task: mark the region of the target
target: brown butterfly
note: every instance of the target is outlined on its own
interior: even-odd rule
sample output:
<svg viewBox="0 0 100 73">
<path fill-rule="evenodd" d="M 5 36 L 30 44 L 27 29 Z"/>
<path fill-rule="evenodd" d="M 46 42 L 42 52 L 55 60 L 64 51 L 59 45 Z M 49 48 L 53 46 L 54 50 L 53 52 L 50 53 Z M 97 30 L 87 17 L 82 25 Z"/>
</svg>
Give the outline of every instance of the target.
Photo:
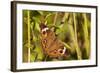
<svg viewBox="0 0 100 73">
<path fill-rule="evenodd" d="M 41 31 L 41 42 L 43 51 L 45 55 L 47 55 L 52 58 L 64 57 L 66 54 L 67 50 L 65 46 L 64 45 L 61 40 L 58 39 L 53 31 L 48 28 L 45 24 L 41 23 L 40 27 Z"/>
</svg>

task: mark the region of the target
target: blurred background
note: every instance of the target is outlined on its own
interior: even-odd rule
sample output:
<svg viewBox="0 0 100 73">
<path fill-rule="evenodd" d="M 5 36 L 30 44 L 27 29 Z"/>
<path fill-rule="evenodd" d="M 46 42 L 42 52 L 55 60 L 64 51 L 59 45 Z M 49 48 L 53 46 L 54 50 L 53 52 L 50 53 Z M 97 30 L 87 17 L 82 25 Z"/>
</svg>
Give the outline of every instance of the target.
<svg viewBox="0 0 100 73">
<path fill-rule="evenodd" d="M 23 62 L 29 62 L 44 61 L 45 57 L 46 59 L 46 61 L 52 61 L 55 59 L 53 58 L 46 58 L 42 50 L 41 42 L 40 37 L 41 39 L 40 31 L 41 33 L 40 28 L 40 24 L 42 23 L 47 24 L 45 25 L 49 27 L 47 28 L 50 28 L 53 32 L 54 30 L 54 32 L 58 39 L 60 39 L 68 50 L 70 50 L 70 53 L 68 57 L 64 59 L 59 59 L 62 60 L 78 60 L 89 59 L 90 55 L 90 38 L 91 40 L 90 36 L 91 30 L 90 32 L 91 28 L 91 14 L 89 13 L 66 12 L 61 12 L 45 11 L 41 11 L 27 10 L 23 10 Z M 58 61 L 60 60 L 58 59 L 57 59 Z"/>
</svg>

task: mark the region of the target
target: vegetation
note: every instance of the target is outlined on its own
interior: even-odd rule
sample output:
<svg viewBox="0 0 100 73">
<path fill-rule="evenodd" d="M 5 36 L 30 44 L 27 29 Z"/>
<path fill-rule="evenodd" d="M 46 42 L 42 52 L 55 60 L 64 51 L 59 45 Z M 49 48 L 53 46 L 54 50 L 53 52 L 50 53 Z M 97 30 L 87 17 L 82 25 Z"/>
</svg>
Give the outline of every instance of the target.
<svg viewBox="0 0 100 73">
<path fill-rule="evenodd" d="M 40 38 L 41 38 L 40 33 L 41 32 L 40 29 L 40 23 L 44 23 L 45 24 L 54 31 L 54 32 L 57 36 L 63 43 L 66 47 L 66 48 L 70 50 L 70 55 L 64 60 L 78 60 L 89 59 L 90 55 L 90 37 L 91 33 L 90 35 L 91 24 L 90 26 L 91 22 L 91 14 L 87 13 L 83 13 L 67 12 L 61 12 L 45 11 L 39 11 L 27 10 L 23 10 L 23 62 L 29 62 L 46 61 L 52 61 L 55 59 L 51 59 L 47 57 L 43 54 L 43 50 L 42 50 Z M 58 58 L 57 60 L 59 60 Z"/>
</svg>

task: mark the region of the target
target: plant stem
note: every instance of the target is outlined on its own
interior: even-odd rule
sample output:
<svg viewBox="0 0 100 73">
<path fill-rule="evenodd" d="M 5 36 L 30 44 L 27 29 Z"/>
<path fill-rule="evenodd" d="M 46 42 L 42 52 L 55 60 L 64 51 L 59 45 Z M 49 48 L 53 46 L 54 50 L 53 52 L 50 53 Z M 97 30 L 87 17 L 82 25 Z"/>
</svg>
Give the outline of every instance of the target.
<svg viewBox="0 0 100 73">
<path fill-rule="evenodd" d="M 30 47 L 30 11 L 28 9 L 27 13 L 28 21 L 27 23 L 28 27 L 28 62 L 30 62 L 30 52 L 31 54 Z"/>
<path fill-rule="evenodd" d="M 54 27 L 56 24 L 58 13 L 59 12 L 55 12 L 53 24 Z M 50 29 L 53 31 L 55 31 L 55 28 L 53 27 Z"/>
<path fill-rule="evenodd" d="M 64 42 L 62 42 L 65 46 L 67 49 L 72 50 L 73 48 L 71 46 Z"/>
<path fill-rule="evenodd" d="M 84 39 L 85 43 L 84 43 L 87 56 L 89 59 L 90 51 L 90 47 L 89 42 L 90 44 L 89 40 L 88 27 L 87 18 L 85 12 L 83 15 L 82 13 L 84 20 L 83 29 L 84 35 Z"/>
<path fill-rule="evenodd" d="M 58 12 L 56 12 L 54 18 L 53 25 L 55 25 L 57 20 Z"/>
<path fill-rule="evenodd" d="M 46 54 L 44 62 L 45 61 L 46 61 L 48 57 L 48 54 L 47 56 Z"/>
<path fill-rule="evenodd" d="M 80 61 L 82 58 L 82 56 L 81 51 L 78 44 L 77 35 L 77 24 L 76 17 L 76 13 L 73 13 L 74 25 L 74 32 L 75 42 L 74 40 L 75 44 L 74 42 L 77 54 L 77 57 Z"/>
<path fill-rule="evenodd" d="M 69 13 L 64 13 L 64 15 L 62 19 L 62 23 L 63 22 L 67 21 L 65 20 L 68 19 Z"/>
</svg>

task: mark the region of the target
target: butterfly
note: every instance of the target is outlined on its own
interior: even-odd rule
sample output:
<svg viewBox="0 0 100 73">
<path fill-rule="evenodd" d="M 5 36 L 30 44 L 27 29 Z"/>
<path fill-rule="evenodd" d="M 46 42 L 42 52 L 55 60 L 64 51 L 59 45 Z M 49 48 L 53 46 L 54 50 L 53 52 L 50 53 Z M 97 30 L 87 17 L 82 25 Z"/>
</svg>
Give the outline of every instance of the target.
<svg viewBox="0 0 100 73">
<path fill-rule="evenodd" d="M 50 31 L 50 27 L 49 29 L 45 24 L 41 23 L 40 25 L 41 35 L 41 43 L 44 54 L 47 55 L 52 58 L 64 57 L 66 55 L 67 51 L 66 47 L 64 45 L 61 40 L 56 37 L 55 33 L 51 30 Z"/>
</svg>

